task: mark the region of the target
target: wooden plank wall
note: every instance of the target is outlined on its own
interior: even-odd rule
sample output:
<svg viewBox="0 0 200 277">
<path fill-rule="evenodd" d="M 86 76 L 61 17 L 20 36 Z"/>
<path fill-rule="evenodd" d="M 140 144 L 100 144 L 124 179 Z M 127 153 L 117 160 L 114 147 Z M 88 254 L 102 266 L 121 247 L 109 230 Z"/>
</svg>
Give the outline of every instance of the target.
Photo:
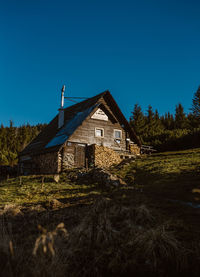
<svg viewBox="0 0 200 277">
<path fill-rule="evenodd" d="M 70 141 L 81 143 L 86 143 L 90 145 L 93 144 L 102 145 L 117 150 L 121 150 L 125 151 L 126 149 L 126 132 L 122 126 L 117 122 L 114 123 L 112 119 L 110 118 L 106 121 L 95 119 L 93 119 L 90 117 L 84 121 L 81 126 L 78 127 L 78 128 L 70 138 Z M 118 145 L 114 139 L 114 129 L 121 130 L 122 132 L 122 137 L 120 145 Z M 102 138 L 95 137 L 95 128 L 103 128 L 104 130 L 104 137 Z M 104 101 L 103 105 L 104 104 L 111 114 L 112 114 L 111 110 L 109 108 Z"/>
</svg>

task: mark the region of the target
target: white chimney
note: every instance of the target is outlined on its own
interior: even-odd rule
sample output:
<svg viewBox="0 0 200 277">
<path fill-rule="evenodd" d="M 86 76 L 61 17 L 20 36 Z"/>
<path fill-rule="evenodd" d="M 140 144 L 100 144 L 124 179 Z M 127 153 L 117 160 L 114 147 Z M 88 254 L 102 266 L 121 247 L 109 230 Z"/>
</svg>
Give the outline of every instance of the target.
<svg viewBox="0 0 200 277">
<path fill-rule="evenodd" d="M 61 107 L 59 108 L 58 123 L 58 128 L 61 128 L 64 124 L 64 97 L 65 85 L 63 85 L 61 92 Z"/>
</svg>

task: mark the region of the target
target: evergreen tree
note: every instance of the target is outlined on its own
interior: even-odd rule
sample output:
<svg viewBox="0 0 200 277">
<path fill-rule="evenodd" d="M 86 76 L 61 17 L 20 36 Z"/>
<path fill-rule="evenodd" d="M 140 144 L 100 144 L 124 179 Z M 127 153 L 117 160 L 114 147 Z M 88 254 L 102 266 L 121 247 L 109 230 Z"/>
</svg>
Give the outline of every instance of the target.
<svg viewBox="0 0 200 277">
<path fill-rule="evenodd" d="M 161 119 L 162 123 L 163 124 L 165 129 L 170 130 L 174 129 L 174 118 L 172 114 L 171 115 L 169 111 L 168 113 L 165 113 L 164 117 L 163 115 Z"/>
<path fill-rule="evenodd" d="M 168 125 L 167 129 L 172 130 L 175 128 L 175 119 L 172 113 L 171 115 L 169 111 L 167 114 L 167 125 Z"/>
<path fill-rule="evenodd" d="M 193 99 L 192 100 L 192 106 L 191 111 L 192 109 L 192 114 L 198 119 L 200 119 L 200 85 L 199 87 L 195 94 L 194 95 Z"/>
<path fill-rule="evenodd" d="M 146 119 L 146 133 L 145 138 L 146 136 L 146 135 L 150 137 L 151 138 L 156 132 L 156 126 L 155 115 L 153 111 L 153 109 L 151 105 L 148 106 L 148 107 Z"/>
<path fill-rule="evenodd" d="M 199 122 L 197 118 L 195 117 L 193 113 L 189 113 L 187 117 L 188 121 L 189 128 L 192 130 L 193 129 L 198 127 L 199 126 Z"/>
<path fill-rule="evenodd" d="M 182 129 L 187 128 L 187 120 L 186 115 L 185 115 L 183 106 L 179 103 L 176 107 L 175 112 L 175 125 L 176 129 Z"/>
<path fill-rule="evenodd" d="M 157 109 L 156 108 L 155 113 L 154 119 L 157 121 L 161 120 L 160 119 L 159 114 Z"/>
<path fill-rule="evenodd" d="M 156 133 L 160 133 L 163 129 L 164 127 L 161 120 L 157 109 L 156 108 L 154 117 L 155 125 L 155 131 Z"/>
<path fill-rule="evenodd" d="M 147 121 L 149 125 L 152 125 L 154 120 L 154 114 L 153 109 L 151 105 L 148 106 L 147 115 Z"/>
<path fill-rule="evenodd" d="M 140 108 L 139 104 L 135 104 L 134 107 L 134 111 L 133 109 L 132 116 L 130 118 L 130 123 L 133 127 L 136 132 L 136 133 L 139 137 L 143 133 L 145 125 L 145 118 L 142 111 L 141 106 Z"/>
</svg>

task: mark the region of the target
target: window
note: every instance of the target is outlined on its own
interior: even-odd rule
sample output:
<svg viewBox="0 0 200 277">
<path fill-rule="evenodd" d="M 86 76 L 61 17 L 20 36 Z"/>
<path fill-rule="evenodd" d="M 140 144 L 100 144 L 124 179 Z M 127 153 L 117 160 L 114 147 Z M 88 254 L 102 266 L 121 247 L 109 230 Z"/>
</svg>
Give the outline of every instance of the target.
<svg viewBox="0 0 200 277">
<path fill-rule="evenodd" d="M 104 129 L 102 128 L 95 128 L 95 137 L 104 137 Z"/>
<path fill-rule="evenodd" d="M 120 140 L 122 137 L 122 131 L 120 130 L 116 130 L 115 128 L 114 133 L 114 137 L 116 140 Z"/>
</svg>

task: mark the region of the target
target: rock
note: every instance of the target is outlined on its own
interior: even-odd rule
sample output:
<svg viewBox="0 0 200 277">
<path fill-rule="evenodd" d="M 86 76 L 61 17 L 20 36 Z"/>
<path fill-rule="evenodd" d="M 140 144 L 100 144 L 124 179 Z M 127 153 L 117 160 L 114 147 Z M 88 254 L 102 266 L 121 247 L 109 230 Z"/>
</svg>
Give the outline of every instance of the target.
<svg viewBox="0 0 200 277">
<path fill-rule="evenodd" d="M 14 204 L 6 204 L 4 207 L 3 214 L 9 215 L 10 216 L 14 216 L 23 215 L 22 210 L 21 212 L 21 207 Z"/>
<path fill-rule="evenodd" d="M 26 212 L 42 212 L 47 210 L 41 205 L 39 204 L 37 205 L 28 207 L 27 209 L 26 207 Z"/>
<path fill-rule="evenodd" d="M 49 206 L 53 209 L 57 209 L 65 207 L 63 206 L 65 205 L 56 199 L 52 199 L 49 204 L 51 205 Z"/>
<path fill-rule="evenodd" d="M 112 174 L 108 171 L 102 168 L 94 168 L 90 173 L 90 175 L 93 181 L 98 183 L 103 186 L 110 187 L 117 187 L 121 185 L 126 185 L 126 184 L 123 180 L 119 178 L 115 175 Z"/>
<path fill-rule="evenodd" d="M 59 182 L 60 178 L 59 174 L 55 174 L 54 176 L 54 180 L 57 184 Z"/>
</svg>

